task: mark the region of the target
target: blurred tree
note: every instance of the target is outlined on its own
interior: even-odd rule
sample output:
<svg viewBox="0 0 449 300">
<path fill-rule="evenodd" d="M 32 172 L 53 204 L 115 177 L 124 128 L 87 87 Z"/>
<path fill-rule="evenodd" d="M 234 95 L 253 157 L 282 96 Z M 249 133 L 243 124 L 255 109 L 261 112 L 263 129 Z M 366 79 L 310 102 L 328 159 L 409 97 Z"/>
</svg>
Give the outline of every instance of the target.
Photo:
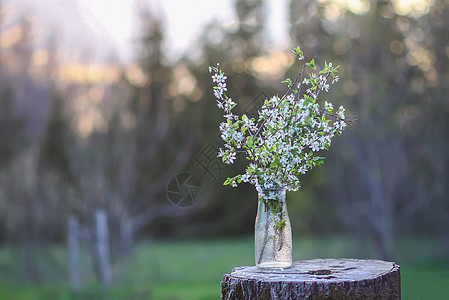
<svg viewBox="0 0 449 300">
<path fill-rule="evenodd" d="M 17 275 L 20 279 L 32 281 L 40 281 L 51 278 L 61 278 L 61 265 L 49 254 L 41 250 L 43 244 L 60 240 L 62 236 L 63 220 L 61 200 L 58 188 L 58 176 L 41 178 L 37 171 L 39 146 L 39 140 L 47 113 L 47 96 L 51 93 L 52 85 L 49 81 L 36 78 L 32 72 L 32 57 L 35 50 L 34 45 L 34 30 L 32 22 L 28 15 L 23 11 L 14 9 L 8 5 L 0 3 L 2 32 L 0 59 L 1 68 L 0 73 L 0 125 L 2 129 L 0 135 L 2 142 L 0 148 L 1 161 L 2 169 L 0 173 L 0 203 L 1 227 L 4 228 L 6 241 L 18 247 L 16 260 L 17 270 L 11 272 L 11 276 Z M 51 274 L 47 273 L 46 268 L 54 270 Z"/>
<path fill-rule="evenodd" d="M 205 197 L 203 203 L 203 207 L 184 221 L 182 228 L 178 233 L 190 235 L 245 234 L 253 231 L 257 202 L 257 196 L 253 186 L 242 186 L 237 189 L 221 186 L 227 176 L 231 176 L 239 168 L 244 168 L 244 161 L 231 167 L 232 172 L 226 170 L 209 174 L 209 168 L 225 168 L 218 158 L 215 162 L 216 150 L 223 145 L 219 135 L 218 126 L 223 119 L 212 95 L 212 81 L 207 67 L 220 63 L 228 78 L 229 94 L 238 104 L 237 110 L 241 113 L 247 113 L 256 112 L 261 102 L 273 92 L 269 88 L 271 83 L 264 82 L 257 78 L 254 71 L 250 66 L 252 61 L 256 58 L 268 52 L 263 48 L 266 43 L 265 34 L 265 8 L 264 1 L 236 0 L 233 5 L 237 17 L 236 21 L 225 25 L 214 22 L 208 25 L 198 38 L 198 43 L 202 47 L 193 47 L 182 60 L 186 65 L 189 71 L 195 79 L 196 86 L 202 93 L 199 99 L 192 95 L 183 95 L 193 103 L 185 109 L 182 116 L 190 120 L 195 125 L 195 147 L 188 171 L 197 174 L 203 184 Z M 203 159 L 213 161 L 210 166 L 206 164 L 202 165 L 195 161 Z M 204 155 L 210 150 L 210 157 L 206 159 Z"/>
<path fill-rule="evenodd" d="M 38 146 L 34 144 L 18 152 L 2 169 L 0 173 L 0 217 L 2 224 L 6 229 L 8 243 L 18 247 L 17 257 L 12 259 L 17 263 L 15 272 L 10 273 L 18 279 L 33 282 L 41 282 L 47 280 L 59 281 L 63 273 L 63 267 L 50 252 L 46 251 L 42 246 L 61 239 L 62 229 L 64 225 L 65 215 L 60 212 L 65 208 L 61 205 L 63 199 L 59 187 L 60 182 L 57 176 L 40 178 L 37 170 L 38 156 Z"/>
<path fill-rule="evenodd" d="M 19 149 L 23 141 L 22 132 L 24 124 L 23 118 L 18 114 L 16 109 L 14 106 L 14 95 L 11 86 L 7 86 L 2 89 L 0 97 L 0 126 L 2 129 L 0 132 L 0 138 L 2 142 L 0 144 L 0 163 L 4 163 L 12 159 Z"/>
<path fill-rule="evenodd" d="M 175 119 L 175 113 L 170 105 L 170 99 L 167 90 L 172 78 L 172 70 L 163 63 L 164 57 L 162 49 L 163 34 L 161 21 L 144 7 L 141 11 L 140 19 L 142 23 L 142 38 L 139 44 L 139 61 L 130 74 L 124 72 L 123 77 L 113 86 L 105 87 L 105 95 L 112 113 L 107 122 L 107 130 L 97 130 L 83 140 L 78 140 L 70 152 L 70 169 L 80 193 L 81 203 L 73 203 L 72 212 L 79 215 L 85 235 L 85 241 L 95 262 L 104 286 L 110 285 L 110 279 L 108 263 L 100 253 L 110 253 L 112 262 L 120 262 L 131 253 L 135 236 L 141 229 L 146 228 L 151 232 L 155 232 L 154 225 L 161 219 L 167 219 L 187 213 L 172 205 L 166 198 L 164 191 L 169 180 L 186 164 L 191 152 L 192 135 L 188 130 L 187 125 Z M 113 96 L 120 95 L 119 101 L 113 101 Z M 111 248 L 107 249 L 105 241 L 109 241 Z M 141 79 L 133 82 L 136 76 Z"/>
<path fill-rule="evenodd" d="M 173 206 L 166 198 L 164 191 L 171 178 L 186 164 L 191 153 L 192 133 L 188 131 L 188 124 L 176 118 L 176 114 L 171 105 L 170 96 L 168 92 L 169 85 L 173 78 L 172 70 L 164 64 L 165 57 L 162 50 L 163 32 L 161 20 L 144 6 L 140 11 L 142 38 L 138 46 L 139 60 L 139 67 L 144 78 L 143 82 L 139 85 L 128 82 L 131 93 L 130 101 L 113 118 L 106 144 L 111 154 L 106 156 L 108 175 L 108 180 L 117 195 L 117 201 L 113 205 L 112 215 L 119 220 L 120 227 L 121 243 L 124 248 L 125 253 L 129 253 L 133 238 L 138 231 L 163 218 L 169 218 L 187 213 Z M 128 124 L 130 119 L 132 124 Z"/>
<path fill-rule="evenodd" d="M 420 187 L 414 196 L 420 201 L 422 208 L 412 217 L 421 221 L 408 225 L 415 231 L 425 233 L 430 232 L 449 236 L 449 203 L 448 199 L 449 189 L 447 183 L 449 179 L 449 121 L 449 101 L 447 96 L 449 85 L 449 78 L 447 73 L 449 49 L 446 42 L 449 36 L 449 9 L 447 1 L 437 0 L 429 7 L 424 7 L 424 13 L 418 17 L 408 19 L 409 24 L 403 21 L 399 24 L 407 33 L 407 37 L 404 41 L 404 50 L 406 54 L 406 60 L 409 64 L 416 65 L 424 74 L 411 77 L 411 88 L 420 94 L 418 104 L 408 106 L 402 117 L 402 125 L 411 137 L 408 146 L 413 156 L 414 165 L 413 174 L 416 179 L 414 184 Z"/>
<path fill-rule="evenodd" d="M 67 149 L 65 148 L 70 146 L 70 135 L 69 124 L 67 124 L 67 118 L 65 115 L 62 98 L 56 95 L 53 98 L 52 108 L 49 115 L 43 137 L 41 142 L 40 155 L 39 161 L 41 170 L 44 173 L 50 170 L 58 173 L 63 177 L 69 180 L 70 173 Z"/>
<path fill-rule="evenodd" d="M 291 35 L 310 54 L 325 58 L 341 65 L 341 91 L 331 95 L 340 98 L 339 102 L 356 114 L 359 120 L 354 127 L 339 140 L 329 155 L 327 171 L 329 182 L 333 185 L 330 193 L 348 226 L 363 236 L 371 236 L 376 256 L 389 259 L 393 255 L 392 240 L 396 229 L 412 228 L 416 225 L 418 212 L 437 200 L 425 195 L 429 187 L 425 182 L 430 173 L 423 173 L 426 161 L 433 156 L 420 152 L 425 149 L 430 150 L 428 144 L 422 142 L 422 135 L 431 132 L 431 127 L 447 128 L 447 122 L 433 118 L 429 110 L 434 105 L 424 99 L 430 99 L 429 91 L 435 85 L 432 81 L 436 72 L 430 59 L 433 55 L 429 47 L 420 43 L 420 39 L 434 33 L 423 21 L 433 13 L 412 17 L 398 14 L 393 3 L 386 1 L 364 1 L 360 7 L 352 7 L 348 4 L 330 1 L 318 3 L 313 1 L 290 1 Z M 442 143 L 437 146 L 440 160 L 448 156 L 438 150 L 447 147 L 440 133 L 431 135 Z M 415 51 L 421 51 L 422 57 Z"/>
</svg>

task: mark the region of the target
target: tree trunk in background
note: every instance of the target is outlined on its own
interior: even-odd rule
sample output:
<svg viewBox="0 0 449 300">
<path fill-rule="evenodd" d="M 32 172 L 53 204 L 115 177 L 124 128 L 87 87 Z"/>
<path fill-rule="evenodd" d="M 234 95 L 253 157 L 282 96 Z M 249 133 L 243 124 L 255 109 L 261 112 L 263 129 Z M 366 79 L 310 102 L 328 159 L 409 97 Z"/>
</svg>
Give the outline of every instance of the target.
<svg viewBox="0 0 449 300">
<path fill-rule="evenodd" d="M 68 234 L 69 268 L 69 274 L 70 286 L 72 290 L 79 290 L 81 285 L 80 276 L 80 242 L 79 244 L 80 236 L 80 227 L 79 223 L 78 218 L 74 216 L 70 216 L 68 222 Z"/>
<path fill-rule="evenodd" d="M 97 241 L 98 269 L 102 286 L 106 288 L 110 287 L 112 282 L 111 264 L 110 253 L 109 241 L 108 220 L 106 211 L 103 209 L 97 209 L 95 212 L 95 217 L 96 235 Z"/>
<path fill-rule="evenodd" d="M 122 258 L 127 258 L 131 255 L 132 249 L 134 242 L 134 233 L 132 221 L 129 219 L 127 215 L 123 216 L 121 216 L 120 223 L 119 222 L 120 228 L 120 242 Z"/>
</svg>

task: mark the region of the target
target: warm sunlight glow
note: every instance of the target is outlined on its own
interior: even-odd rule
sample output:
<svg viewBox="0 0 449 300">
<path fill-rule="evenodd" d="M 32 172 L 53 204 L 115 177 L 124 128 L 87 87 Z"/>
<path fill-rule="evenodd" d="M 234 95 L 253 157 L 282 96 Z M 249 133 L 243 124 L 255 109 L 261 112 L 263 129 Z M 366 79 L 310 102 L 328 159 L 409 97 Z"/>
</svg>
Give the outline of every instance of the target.
<svg viewBox="0 0 449 300">
<path fill-rule="evenodd" d="M 355 14 L 363 14 L 367 13 L 370 7 L 370 5 L 368 1 L 362 0 L 347 0 L 346 3 L 348 9 Z"/>
<path fill-rule="evenodd" d="M 277 51 L 268 55 L 255 58 L 251 59 L 249 63 L 250 70 L 254 73 L 257 77 L 265 79 L 277 79 L 281 78 L 288 67 L 292 64 L 294 57 L 289 53 Z"/>
<path fill-rule="evenodd" d="M 325 7 L 325 18 L 328 20 L 334 21 L 341 17 L 341 8 L 338 6 L 334 4 L 330 4 Z"/>
<path fill-rule="evenodd" d="M 199 99 L 196 96 L 192 95 L 195 90 L 196 86 L 196 79 L 192 75 L 184 64 L 179 64 L 181 65 L 176 66 L 174 70 L 174 79 L 170 85 L 169 90 L 172 97 L 181 96 L 185 96 L 189 97 L 189 99 L 194 101 Z M 182 102 L 180 99 L 178 104 Z M 177 107 L 181 107 L 179 104 Z"/>
<path fill-rule="evenodd" d="M 370 4 L 368 0 L 320 0 L 320 2 L 326 4 L 325 11 L 325 15 L 326 19 L 330 20 L 334 20 L 338 19 L 341 15 L 343 10 L 348 10 L 355 14 L 363 14 L 367 13 L 370 7 Z"/>
<path fill-rule="evenodd" d="M 125 73 L 126 78 L 130 81 L 130 83 L 136 86 L 143 86 L 148 82 L 148 78 L 147 77 L 143 72 L 141 68 L 137 65 L 133 65 L 129 67 L 128 67 Z"/>
<path fill-rule="evenodd" d="M 99 110 L 93 107 L 88 110 L 76 116 L 72 121 L 71 125 L 75 130 L 81 137 L 87 137 L 95 130 L 102 132 L 107 132 L 108 126 L 105 120 Z"/>
<path fill-rule="evenodd" d="M 58 79 L 64 82 L 72 82 L 84 84 L 85 83 L 111 84 L 118 81 L 120 75 L 120 71 L 118 67 L 113 65 L 86 65 L 74 63 L 70 63 L 59 66 L 58 73 Z"/>
<path fill-rule="evenodd" d="M 321 3 L 326 4 L 325 11 L 325 17 L 329 20 L 334 20 L 338 19 L 341 15 L 343 9 L 348 10 L 356 14 L 363 14 L 367 13 L 370 7 L 370 4 L 368 0 L 320 0 Z M 401 15 L 410 15 L 416 17 L 429 13 L 428 12 L 433 3 L 433 0 L 392 0 L 395 12 Z M 380 13 L 385 17 L 391 17 L 391 12 L 385 9 Z"/>
<path fill-rule="evenodd" d="M 2 31 L 0 37 L 0 44 L 2 48 L 7 48 L 12 46 L 22 40 L 23 36 L 23 29 L 18 26 L 17 26 L 8 30 Z"/>
<path fill-rule="evenodd" d="M 32 61 L 34 65 L 38 66 L 42 66 L 46 65 L 49 61 L 50 58 L 49 55 L 48 51 L 44 50 L 37 50 L 33 52 Z"/>
<path fill-rule="evenodd" d="M 397 13 L 401 15 L 409 15 L 417 17 L 421 15 L 428 14 L 429 10 L 433 3 L 433 0 L 393 0 L 393 2 L 394 8 Z"/>
</svg>

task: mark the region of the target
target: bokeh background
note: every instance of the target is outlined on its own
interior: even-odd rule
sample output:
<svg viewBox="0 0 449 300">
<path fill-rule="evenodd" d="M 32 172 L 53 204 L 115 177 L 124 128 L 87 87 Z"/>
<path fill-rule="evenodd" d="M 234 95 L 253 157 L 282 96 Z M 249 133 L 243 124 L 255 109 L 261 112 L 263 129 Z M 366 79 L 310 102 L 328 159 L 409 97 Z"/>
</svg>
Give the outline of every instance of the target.
<svg viewBox="0 0 449 300">
<path fill-rule="evenodd" d="M 185 1 L 123 1 L 1 0 L 0 11 L 0 299 L 218 299 L 222 274 L 239 265 L 253 265 L 253 229 L 258 197 L 253 186 L 223 187 L 221 182 L 244 167 L 244 160 L 228 169 L 215 155 L 221 145 L 217 130 L 222 116 L 215 105 L 208 66 L 219 62 L 228 76 L 228 95 L 238 102 L 238 112 L 253 115 L 264 98 L 286 91 L 282 79 L 294 76 L 299 67 L 289 50 L 299 45 L 308 59 L 314 58 L 319 67 L 330 61 L 340 66 L 340 80 L 322 99 L 344 107 L 359 120 L 336 139 L 323 165 L 303 176 L 301 191 L 287 194 L 294 241 L 294 260 L 325 257 L 380 258 L 401 264 L 404 299 L 447 299 L 449 295 L 449 22 L 449 0 L 320 0 L 285 0 Z M 173 205 L 173 192 L 190 196 L 191 205 Z"/>
</svg>

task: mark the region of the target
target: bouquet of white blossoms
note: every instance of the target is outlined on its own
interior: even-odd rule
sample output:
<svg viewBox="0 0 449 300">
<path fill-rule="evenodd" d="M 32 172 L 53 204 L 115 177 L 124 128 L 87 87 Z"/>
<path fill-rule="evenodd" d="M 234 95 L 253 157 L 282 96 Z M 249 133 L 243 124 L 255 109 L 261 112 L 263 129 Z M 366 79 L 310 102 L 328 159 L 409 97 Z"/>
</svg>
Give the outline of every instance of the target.
<svg viewBox="0 0 449 300">
<path fill-rule="evenodd" d="M 324 157 L 316 155 L 322 150 L 328 150 L 335 135 L 340 135 L 348 123 L 345 117 L 345 110 L 342 105 L 336 111 L 331 103 L 326 100 L 321 108 L 317 100 L 321 91 L 328 92 L 330 85 L 338 81 L 337 71 L 338 67 L 329 62 L 318 72 L 313 58 L 310 62 L 305 63 L 294 80 L 288 78 L 282 82 L 287 84 L 288 90 L 282 97 L 276 95 L 266 100 L 258 113 L 258 119 L 248 117 L 244 114 L 240 117 L 232 112 L 236 105 L 234 101 L 226 95 L 227 88 L 225 75 L 218 64 L 209 68 L 214 84 L 214 94 L 216 98 L 218 107 L 224 111 L 225 121 L 221 123 L 219 127 L 224 144 L 224 148 L 220 150 L 218 155 L 226 164 L 232 164 L 240 152 L 245 154 L 249 163 L 244 174 L 240 174 L 227 179 L 223 184 L 235 187 L 238 183 L 247 182 L 255 185 L 257 190 L 272 189 L 284 189 L 296 192 L 300 187 L 299 176 L 324 162 Z M 303 51 L 298 47 L 292 51 L 299 61 L 304 60 Z"/>
</svg>

